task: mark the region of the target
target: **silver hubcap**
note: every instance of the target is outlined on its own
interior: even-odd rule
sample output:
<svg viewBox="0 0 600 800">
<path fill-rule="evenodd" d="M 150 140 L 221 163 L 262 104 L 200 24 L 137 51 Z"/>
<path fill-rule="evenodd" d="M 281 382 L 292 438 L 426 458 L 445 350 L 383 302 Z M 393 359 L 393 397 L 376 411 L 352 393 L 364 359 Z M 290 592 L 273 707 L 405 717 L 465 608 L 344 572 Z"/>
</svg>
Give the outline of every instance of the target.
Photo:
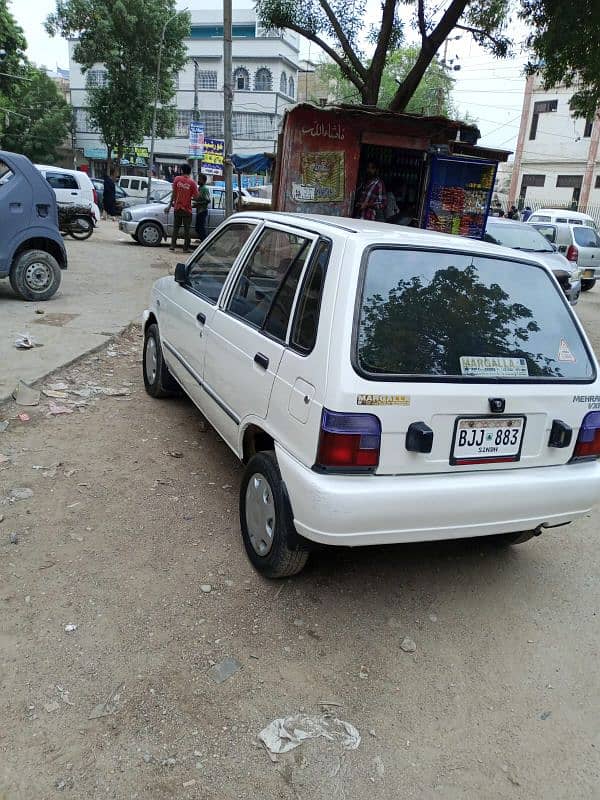
<svg viewBox="0 0 600 800">
<path fill-rule="evenodd" d="M 152 385 L 155 381 L 157 372 L 157 347 L 156 342 L 153 336 L 151 336 L 147 339 L 145 355 L 145 365 L 147 378 Z"/>
<path fill-rule="evenodd" d="M 142 237 L 145 242 L 149 244 L 153 244 L 159 241 L 160 237 L 160 234 L 157 228 L 153 225 L 149 225 L 144 227 L 142 231 Z"/>
<path fill-rule="evenodd" d="M 261 556 L 266 556 L 271 550 L 276 521 L 275 506 L 270 485 L 262 474 L 256 473 L 251 476 L 247 486 L 245 498 L 246 522 L 249 536 L 253 549 Z"/>
<path fill-rule="evenodd" d="M 27 267 L 25 275 L 26 282 L 29 288 L 34 291 L 43 291 L 51 285 L 53 274 L 49 266 L 42 262 L 34 262 Z"/>
</svg>

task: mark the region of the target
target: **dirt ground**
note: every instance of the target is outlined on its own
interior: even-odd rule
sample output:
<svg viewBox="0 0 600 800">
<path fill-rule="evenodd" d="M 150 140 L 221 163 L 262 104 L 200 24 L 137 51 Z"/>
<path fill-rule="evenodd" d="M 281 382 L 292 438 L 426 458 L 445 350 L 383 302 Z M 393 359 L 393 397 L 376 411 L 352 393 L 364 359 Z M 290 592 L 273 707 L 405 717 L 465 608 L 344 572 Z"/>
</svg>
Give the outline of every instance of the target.
<svg viewBox="0 0 600 800">
<path fill-rule="evenodd" d="M 599 554 L 596 516 L 504 552 L 482 541 L 319 552 L 302 575 L 279 583 L 263 580 L 252 569 L 243 551 L 237 517 L 237 491 L 242 467 L 186 398 L 158 402 L 145 395 L 141 378 L 139 327 L 131 329 L 107 347 L 46 379 L 41 386 L 68 385 L 68 399 L 43 397 L 35 408 L 0 407 L 0 420 L 11 420 L 0 443 L 0 623 L 0 800 L 42 800 L 56 797 L 161 800 L 264 798 L 303 800 L 542 798 L 597 798 L 599 790 Z M 344 751 L 337 740 L 315 739 L 272 761 L 256 737 L 273 719 L 299 713 L 330 713 L 355 725 L 362 737 L 358 749 Z M 242 665 L 227 681 L 216 683 L 210 668 L 230 655 Z M 50 402 L 75 408 L 70 415 L 48 415 Z M 415 641 L 416 652 L 405 652 L 400 646 L 406 636 Z M 15 415 L 25 409 L 32 419 L 23 423 Z"/>
</svg>

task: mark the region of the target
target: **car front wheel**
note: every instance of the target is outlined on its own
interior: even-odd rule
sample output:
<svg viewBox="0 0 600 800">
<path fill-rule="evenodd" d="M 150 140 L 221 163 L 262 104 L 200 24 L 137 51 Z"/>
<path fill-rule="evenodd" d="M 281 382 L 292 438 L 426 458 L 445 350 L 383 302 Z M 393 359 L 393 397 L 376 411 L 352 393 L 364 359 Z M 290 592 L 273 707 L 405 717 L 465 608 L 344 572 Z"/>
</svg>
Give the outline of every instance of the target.
<svg viewBox="0 0 600 800">
<path fill-rule="evenodd" d="M 11 268 L 9 278 L 12 289 L 21 298 L 28 301 L 42 301 L 50 299 L 57 291 L 61 282 L 61 272 L 59 264 L 51 254 L 45 251 L 37 250 L 29 250 L 17 256 Z"/>
<path fill-rule="evenodd" d="M 596 279 L 582 279 L 581 283 L 582 289 L 582 291 L 588 291 L 592 289 L 595 285 L 596 283 Z"/>
<path fill-rule="evenodd" d="M 143 353 L 143 376 L 145 388 L 148 394 L 156 399 L 171 396 L 179 391 L 179 386 L 169 371 L 164 361 L 159 335 L 158 326 L 154 323 L 149 325 L 145 333 Z"/>
<path fill-rule="evenodd" d="M 303 569 L 307 562 L 309 555 L 307 544 L 297 533 L 294 527 L 291 509 L 274 453 L 270 451 L 258 453 L 249 460 L 240 489 L 240 520 L 243 540 L 246 551 L 251 562 L 258 571 L 269 578 L 281 578 L 297 574 Z"/>
<path fill-rule="evenodd" d="M 163 237 L 163 231 L 160 225 L 154 222 L 143 222 L 138 228 L 136 232 L 137 241 L 144 246 L 156 247 L 161 244 Z"/>
</svg>

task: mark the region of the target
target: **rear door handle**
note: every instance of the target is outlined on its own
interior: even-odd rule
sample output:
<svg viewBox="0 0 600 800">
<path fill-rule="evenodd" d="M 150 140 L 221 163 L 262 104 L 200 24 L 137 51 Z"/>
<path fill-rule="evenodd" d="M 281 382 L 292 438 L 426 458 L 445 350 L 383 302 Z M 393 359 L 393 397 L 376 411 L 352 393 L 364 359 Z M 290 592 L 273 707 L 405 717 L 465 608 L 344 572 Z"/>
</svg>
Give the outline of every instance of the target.
<svg viewBox="0 0 600 800">
<path fill-rule="evenodd" d="M 269 365 L 269 358 L 260 352 L 255 354 L 254 358 L 254 362 L 261 367 L 266 370 L 268 369 Z"/>
<path fill-rule="evenodd" d="M 203 326 L 206 322 L 206 316 L 203 312 L 199 312 L 196 316 L 197 321 Z"/>
</svg>

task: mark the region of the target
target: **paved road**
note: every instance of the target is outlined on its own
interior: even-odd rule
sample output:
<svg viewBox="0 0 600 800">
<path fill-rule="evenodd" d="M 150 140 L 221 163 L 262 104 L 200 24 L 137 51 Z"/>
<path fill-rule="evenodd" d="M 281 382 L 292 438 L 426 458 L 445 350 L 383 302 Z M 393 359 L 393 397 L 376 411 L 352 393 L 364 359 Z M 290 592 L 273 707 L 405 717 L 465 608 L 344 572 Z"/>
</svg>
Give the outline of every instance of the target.
<svg viewBox="0 0 600 800">
<path fill-rule="evenodd" d="M 172 268 L 178 259 L 164 244 L 159 248 L 143 248 L 118 231 L 116 222 L 102 221 L 90 240 L 82 242 L 66 239 L 70 268 L 64 273 L 60 290 L 52 300 L 38 304 L 26 303 L 13 296 L 8 280 L 0 282 L 0 401 L 10 395 L 19 378 L 31 382 L 103 343 L 139 316 L 145 307 L 151 286 L 155 279 Z M 15 336 L 27 331 L 43 346 L 29 351 L 17 350 L 14 346 Z M 44 311 L 43 315 L 35 314 L 36 307 Z"/>
</svg>

